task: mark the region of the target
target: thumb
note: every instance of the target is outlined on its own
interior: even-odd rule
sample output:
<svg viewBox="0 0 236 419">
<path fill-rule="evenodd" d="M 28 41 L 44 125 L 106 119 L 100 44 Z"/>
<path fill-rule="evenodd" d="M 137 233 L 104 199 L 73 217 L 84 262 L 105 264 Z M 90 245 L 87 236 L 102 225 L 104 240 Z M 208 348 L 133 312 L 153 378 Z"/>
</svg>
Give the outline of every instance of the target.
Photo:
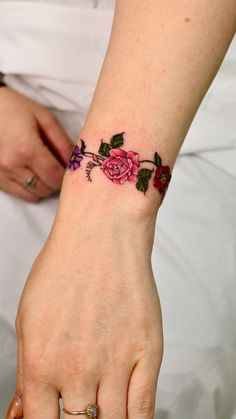
<svg viewBox="0 0 236 419">
<path fill-rule="evenodd" d="M 47 145 L 50 150 L 61 163 L 66 166 L 68 162 L 74 145 L 72 141 L 66 132 L 60 124 L 55 116 L 47 110 L 44 109 L 36 114 L 37 121 L 39 125 L 39 130 L 40 136 L 43 142 Z"/>
</svg>

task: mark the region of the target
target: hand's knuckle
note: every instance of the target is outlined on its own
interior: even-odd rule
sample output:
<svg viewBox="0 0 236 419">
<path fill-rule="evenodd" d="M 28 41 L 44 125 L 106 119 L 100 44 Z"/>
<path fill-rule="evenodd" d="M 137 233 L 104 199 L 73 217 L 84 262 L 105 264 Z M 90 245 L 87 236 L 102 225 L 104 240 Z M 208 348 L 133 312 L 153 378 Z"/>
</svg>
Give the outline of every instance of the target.
<svg viewBox="0 0 236 419">
<path fill-rule="evenodd" d="M 31 149 L 27 143 L 28 142 L 19 142 L 17 151 L 19 156 L 24 159 L 28 159 L 31 158 L 32 154 L 32 150 Z"/>
<path fill-rule="evenodd" d="M 92 366 L 90 362 L 88 362 L 88 356 L 79 349 L 72 352 L 65 357 L 64 360 L 65 369 L 70 377 L 78 377 L 78 376 L 82 377 L 84 382 L 87 378 L 89 382 L 90 381 L 93 374 L 93 370 Z"/>
<path fill-rule="evenodd" d="M 137 347 L 136 351 L 139 356 L 139 357 L 158 358 L 159 360 L 160 356 L 162 359 L 163 351 L 163 340 L 161 335 L 159 334 L 153 334 L 153 336 L 143 339 L 137 343 Z"/>
<path fill-rule="evenodd" d="M 13 166 L 12 162 L 9 158 L 8 156 L 2 156 L 4 155 L 0 156 L 0 167 L 3 171 L 7 171 L 7 172 L 12 170 Z"/>
<path fill-rule="evenodd" d="M 29 379 L 32 381 L 40 381 L 45 378 L 47 377 L 48 367 L 47 363 L 45 359 L 45 358 L 40 355 L 34 354 L 36 355 L 28 355 L 24 360 L 24 373 L 27 377 Z"/>
</svg>

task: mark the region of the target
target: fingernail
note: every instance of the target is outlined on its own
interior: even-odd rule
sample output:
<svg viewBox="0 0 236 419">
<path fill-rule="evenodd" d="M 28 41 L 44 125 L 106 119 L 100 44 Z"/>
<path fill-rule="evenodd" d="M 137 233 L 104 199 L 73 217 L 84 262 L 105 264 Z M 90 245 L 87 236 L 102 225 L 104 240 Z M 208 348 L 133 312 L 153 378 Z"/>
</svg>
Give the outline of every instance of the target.
<svg viewBox="0 0 236 419">
<path fill-rule="evenodd" d="M 17 417 L 21 404 L 21 399 L 17 394 L 12 400 L 8 409 L 7 416 L 6 414 L 6 419 L 15 419 Z"/>
</svg>

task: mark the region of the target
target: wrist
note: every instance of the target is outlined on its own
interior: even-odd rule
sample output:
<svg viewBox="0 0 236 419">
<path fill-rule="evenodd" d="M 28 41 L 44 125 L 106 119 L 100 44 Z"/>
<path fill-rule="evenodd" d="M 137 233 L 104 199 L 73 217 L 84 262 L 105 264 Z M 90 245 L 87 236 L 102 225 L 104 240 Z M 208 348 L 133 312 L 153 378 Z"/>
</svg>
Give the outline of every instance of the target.
<svg viewBox="0 0 236 419">
<path fill-rule="evenodd" d="M 81 184 L 77 182 L 71 184 L 70 180 L 65 177 L 61 193 L 60 200 L 54 226 L 53 231 L 58 233 L 59 237 L 66 241 L 67 244 L 71 243 L 77 247 L 84 246 L 84 243 L 89 244 L 94 239 L 98 244 L 106 239 L 110 240 L 110 244 L 114 242 L 132 242 L 135 246 L 146 247 L 149 252 L 152 247 L 155 229 L 156 216 L 158 211 L 158 205 L 155 207 L 129 196 L 130 191 L 126 191 L 124 195 L 110 190 L 110 187 L 105 191 L 97 186 L 93 190 L 93 185 L 89 184 L 88 186 L 81 181 Z M 78 199 L 74 199 L 73 195 L 78 193 Z"/>
<path fill-rule="evenodd" d="M 92 201 L 98 205 L 118 205 L 120 211 L 124 210 L 125 214 L 129 215 L 130 212 L 133 216 L 152 216 L 156 214 L 167 190 L 169 182 L 171 177 L 170 168 L 161 156 L 168 154 L 162 149 L 160 154 L 154 149 L 153 140 L 154 134 L 148 134 L 142 129 L 125 132 L 116 128 L 116 134 L 114 134 L 114 128 L 97 132 L 91 129 L 81 133 L 80 138 L 72 153 L 71 157 L 68 163 L 68 169 L 65 176 L 63 186 L 63 200 L 64 198 L 64 191 L 68 191 L 75 203 L 80 202 L 84 194 L 87 200 L 91 193 Z"/>
<path fill-rule="evenodd" d="M 168 166 L 164 166 L 160 157 L 155 150 L 150 150 L 151 142 L 145 141 L 140 133 L 133 133 L 131 143 L 130 134 L 103 134 L 104 140 L 98 140 L 99 136 L 86 132 L 81 135 L 75 150 L 72 154 L 63 182 L 58 210 L 55 224 L 58 230 L 63 229 L 65 235 L 67 227 L 71 232 L 71 225 L 75 236 L 81 235 L 96 234 L 96 237 L 103 237 L 104 229 L 109 230 L 111 235 L 118 231 L 118 236 L 129 234 L 143 243 L 152 243 L 156 216 L 168 186 L 170 175 L 170 170 Z M 162 169 L 167 169 L 167 174 L 163 173 L 164 178 L 157 178 Z"/>
<path fill-rule="evenodd" d="M 98 170 L 95 176 L 93 182 L 87 182 L 84 178 L 84 172 L 72 174 L 66 171 L 63 181 L 60 197 L 59 206 L 61 213 L 65 213 L 69 212 L 76 217 L 89 215 L 92 219 L 103 218 L 107 221 L 114 219 L 123 219 L 135 223 L 144 221 L 147 219 L 155 219 L 162 202 L 162 197 L 150 191 L 148 197 L 141 194 L 135 189 L 133 184 L 127 183 L 121 186 L 116 185 L 104 178 L 104 174 Z"/>
</svg>

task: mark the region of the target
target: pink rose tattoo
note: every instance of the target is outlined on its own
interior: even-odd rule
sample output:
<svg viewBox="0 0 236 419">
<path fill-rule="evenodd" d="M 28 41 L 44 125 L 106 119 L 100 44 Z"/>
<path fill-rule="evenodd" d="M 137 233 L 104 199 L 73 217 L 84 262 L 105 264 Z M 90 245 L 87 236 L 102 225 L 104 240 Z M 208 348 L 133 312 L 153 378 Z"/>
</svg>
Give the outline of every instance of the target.
<svg viewBox="0 0 236 419">
<path fill-rule="evenodd" d="M 90 159 L 86 165 L 85 171 L 88 180 L 92 182 L 91 172 L 96 166 L 100 168 L 109 180 L 116 184 L 121 185 L 127 181 L 135 183 L 136 189 L 144 193 L 145 194 L 148 188 L 150 180 L 153 176 L 153 185 L 160 194 L 164 197 L 171 178 L 170 168 L 167 166 L 163 166 L 161 158 L 157 152 L 154 153 L 153 160 L 140 160 L 138 152 L 130 151 L 127 152 L 121 148 L 124 143 L 123 133 L 116 134 L 111 138 L 109 143 L 102 140 L 97 154 L 86 150 L 86 145 L 83 139 L 80 140 L 81 144 L 80 147 L 76 145 L 73 151 L 67 167 L 72 171 L 77 170 L 81 165 L 82 160 L 86 157 Z M 148 163 L 151 168 L 147 167 L 139 167 L 144 163 Z"/>
<path fill-rule="evenodd" d="M 138 168 L 140 165 L 138 158 L 138 153 L 131 151 L 127 152 L 122 149 L 110 149 L 110 157 L 106 159 L 102 162 L 101 168 L 106 176 L 116 184 L 122 184 L 128 180 L 128 181 L 132 182 L 136 182 L 138 173 Z"/>
</svg>

